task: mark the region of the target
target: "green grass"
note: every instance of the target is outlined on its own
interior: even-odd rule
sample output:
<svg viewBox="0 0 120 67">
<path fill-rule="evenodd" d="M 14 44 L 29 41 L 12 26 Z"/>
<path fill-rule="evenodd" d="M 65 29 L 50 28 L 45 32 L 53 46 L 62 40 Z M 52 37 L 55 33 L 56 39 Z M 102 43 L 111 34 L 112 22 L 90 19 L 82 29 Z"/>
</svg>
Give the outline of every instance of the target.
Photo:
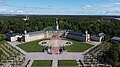
<svg viewBox="0 0 120 67">
<path fill-rule="evenodd" d="M 76 60 L 59 60 L 58 62 L 58 66 L 77 66 L 77 64 Z"/>
<path fill-rule="evenodd" d="M 68 46 L 66 46 L 67 51 L 70 52 L 83 52 L 93 46 L 93 45 L 88 44 L 76 41 L 72 40 L 69 41 L 71 41 L 75 44 Z"/>
<path fill-rule="evenodd" d="M 42 52 L 45 47 L 41 45 L 40 45 L 37 43 L 43 40 L 37 40 L 39 41 L 35 41 L 22 44 L 18 45 L 16 45 L 25 51 L 28 52 Z M 69 41 L 72 41 L 74 44 L 70 46 L 66 46 L 67 51 L 70 52 L 82 52 L 93 46 L 93 45 L 88 44 L 79 42 L 77 41 L 71 40 Z M 67 38 L 67 40 L 68 40 L 68 39 Z"/>
<path fill-rule="evenodd" d="M 25 51 L 28 52 L 42 52 L 45 47 L 41 45 L 40 45 L 37 43 L 41 41 L 39 40 L 37 41 L 35 41 L 22 44 L 18 45 L 16 45 Z"/>
<path fill-rule="evenodd" d="M 52 66 L 52 61 L 50 60 L 35 60 L 32 65 L 33 66 Z"/>
</svg>

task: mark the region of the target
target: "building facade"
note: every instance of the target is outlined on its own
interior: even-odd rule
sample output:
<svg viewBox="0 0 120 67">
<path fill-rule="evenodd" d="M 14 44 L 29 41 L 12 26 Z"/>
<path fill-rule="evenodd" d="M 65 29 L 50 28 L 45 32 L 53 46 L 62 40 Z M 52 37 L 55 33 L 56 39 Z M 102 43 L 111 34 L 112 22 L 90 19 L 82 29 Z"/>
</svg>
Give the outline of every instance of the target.
<svg viewBox="0 0 120 67">
<path fill-rule="evenodd" d="M 50 31 L 40 31 L 34 32 L 26 33 L 23 38 L 24 38 L 24 42 L 28 42 L 32 41 L 37 40 L 48 38 L 50 38 L 54 35 L 62 36 L 64 33 L 69 32 L 66 30 L 52 30 Z"/>
<path fill-rule="evenodd" d="M 113 37 L 112 39 L 111 37 L 111 42 L 120 42 L 120 37 Z"/>
<path fill-rule="evenodd" d="M 79 41 L 86 42 L 90 41 L 90 34 L 88 34 L 87 30 L 85 34 L 76 32 L 69 32 L 66 37 L 67 38 Z"/>
<path fill-rule="evenodd" d="M 6 34 L 8 42 L 9 41 L 15 41 L 19 40 L 20 37 L 21 39 L 22 35 L 18 33 L 13 33 L 12 31 Z"/>
<path fill-rule="evenodd" d="M 57 35 L 61 37 L 64 37 L 79 41 L 85 42 L 89 42 L 87 41 L 93 40 L 101 42 L 102 38 L 104 38 L 104 33 L 101 33 L 97 35 L 92 35 L 88 34 L 88 31 L 85 31 L 85 33 L 73 32 L 69 30 L 60 30 L 59 27 L 59 23 L 57 17 L 56 20 L 56 24 L 55 28 L 56 26 L 56 30 L 45 30 L 33 32 L 26 33 L 28 32 L 26 31 L 23 32 L 25 33 L 21 35 L 17 33 L 12 33 L 14 32 L 7 33 L 7 39 L 10 41 L 22 41 L 20 42 L 24 41 L 22 42 L 28 42 L 38 40 L 47 38 L 51 38 L 53 35 Z"/>
<path fill-rule="evenodd" d="M 100 33 L 97 35 L 92 35 L 90 36 L 91 40 L 101 42 L 105 35 L 104 33 Z"/>
<path fill-rule="evenodd" d="M 41 31 L 31 32 L 27 33 L 25 30 L 24 34 L 20 35 L 17 33 L 9 33 L 6 35 L 10 34 L 9 35 L 8 37 L 7 35 L 8 40 L 12 42 L 13 41 L 15 41 L 27 42 L 43 39 L 50 38 L 54 35 L 57 35 L 61 37 L 65 37 L 66 38 L 75 40 L 83 42 L 88 42 L 92 40 L 95 41 L 101 42 L 105 35 L 104 33 L 100 33 L 97 35 L 92 35 L 88 34 L 88 31 L 86 31 L 84 35 L 84 33 L 75 32 L 68 30 L 53 30 L 45 31 L 47 30 L 43 30 Z"/>
</svg>

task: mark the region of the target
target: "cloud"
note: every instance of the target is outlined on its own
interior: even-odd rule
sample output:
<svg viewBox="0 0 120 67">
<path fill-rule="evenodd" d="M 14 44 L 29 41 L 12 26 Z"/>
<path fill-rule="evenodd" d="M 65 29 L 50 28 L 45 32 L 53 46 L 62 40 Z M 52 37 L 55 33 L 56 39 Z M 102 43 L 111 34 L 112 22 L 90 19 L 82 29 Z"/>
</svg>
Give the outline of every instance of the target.
<svg viewBox="0 0 120 67">
<path fill-rule="evenodd" d="M 102 11 L 104 14 L 120 14 L 120 9 L 118 8 L 114 8 L 116 9 L 110 9 Z"/>
<path fill-rule="evenodd" d="M 6 9 L 0 9 L 0 12 L 8 11 Z"/>
<path fill-rule="evenodd" d="M 11 7 L 16 7 L 16 6 L 8 3 L 2 0 L 0 2 L 0 6 L 4 6 Z"/>
<path fill-rule="evenodd" d="M 120 5 L 120 2 L 112 2 L 110 3 L 103 3 L 99 5 L 105 7 L 110 7 L 114 5 Z"/>
<path fill-rule="evenodd" d="M 93 7 L 90 5 L 87 5 L 83 6 L 83 9 L 87 9 Z"/>
<path fill-rule="evenodd" d="M 6 3 L 2 0 L 0 0 L 0 6 L 5 4 Z"/>
<path fill-rule="evenodd" d="M 33 8 L 29 7 L 23 7 L 25 8 L 19 7 L 21 8 L 14 8 L 6 9 L 8 8 L 4 9 L 0 9 L 0 12 L 3 13 L 17 14 L 66 14 L 64 13 L 69 14 L 75 14 L 77 11 L 75 10 L 62 8 L 57 8 L 49 7 L 51 8 L 47 7 L 42 8 L 44 7 L 34 7 L 36 8 L 32 7 Z M 78 12 L 79 12 L 80 11 L 78 11 Z"/>
<path fill-rule="evenodd" d="M 110 4 L 116 5 L 120 5 L 120 2 L 115 2 L 113 3 Z"/>
<path fill-rule="evenodd" d="M 14 13 L 14 10 L 10 10 L 10 12 Z"/>
<path fill-rule="evenodd" d="M 112 5 L 105 4 L 103 4 L 99 6 L 107 7 L 110 7 Z"/>
<path fill-rule="evenodd" d="M 4 13 L 2 14 L 6 13 L 17 14 L 61 14 L 59 15 L 66 14 L 76 14 L 74 15 L 82 14 L 80 15 L 87 14 L 85 15 L 90 14 L 101 14 L 99 13 L 104 14 L 113 14 L 111 13 L 116 14 L 120 14 L 120 10 L 118 9 L 111 9 L 113 8 L 115 8 L 110 6 L 116 5 L 120 5 L 120 2 L 105 3 L 99 4 L 98 3 L 96 4 L 88 5 L 90 4 L 82 6 L 82 8 L 81 9 L 71 8 L 66 8 L 64 7 L 60 8 L 54 7 L 50 5 L 45 7 L 38 7 L 40 6 L 36 7 L 32 6 L 33 7 L 28 6 L 24 6 L 16 5 L 8 3 L 3 0 L 2 1 L 0 0 L 0 6 L 4 6 L 8 8 L 1 9 L 4 7 L 1 7 L 0 9 L 0 13 Z M 106 8 L 108 9 L 104 8 L 107 7 L 111 8 L 110 7 L 112 8 L 110 9 Z M 102 7 L 103 8 L 100 7 L 101 5 Z"/>
<path fill-rule="evenodd" d="M 17 13 L 23 13 L 23 10 L 18 10 Z"/>
</svg>

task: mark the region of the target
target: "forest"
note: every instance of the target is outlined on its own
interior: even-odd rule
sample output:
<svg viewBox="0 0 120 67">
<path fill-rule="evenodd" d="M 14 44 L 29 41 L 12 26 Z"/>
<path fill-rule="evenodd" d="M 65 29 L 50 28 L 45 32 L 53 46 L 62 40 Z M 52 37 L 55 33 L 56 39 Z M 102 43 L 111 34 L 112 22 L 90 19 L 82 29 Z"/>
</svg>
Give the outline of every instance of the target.
<svg viewBox="0 0 120 67">
<path fill-rule="evenodd" d="M 114 36 L 120 36 L 119 33 L 120 35 L 120 20 L 111 19 L 111 18 L 112 17 L 100 16 L 31 16 L 33 15 L 28 16 L 29 18 L 29 20 L 25 21 L 22 19 L 26 17 L 23 15 L 19 15 L 21 16 L 0 16 L 0 33 L 6 33 L 11 31 L 19 33 L 24 33 L 24 30 L 27 30 L 29 32 L 38 31 L 42 30 L 47 27 L 50 26 L 55 26 L 55 22 L 57 17 L 59 20 L 60 29 L 63 30 L 61 29 L 72 30 L 77 32 L 81 32 L 84 33 L 87 29 L 89 33 L 92 34 L 97 34 L 101 32 L 105 33 L 106 34 L 111 37 Z M 104 17 L 106 18 L 104 19 L 103 17 Z"/>
</svg>

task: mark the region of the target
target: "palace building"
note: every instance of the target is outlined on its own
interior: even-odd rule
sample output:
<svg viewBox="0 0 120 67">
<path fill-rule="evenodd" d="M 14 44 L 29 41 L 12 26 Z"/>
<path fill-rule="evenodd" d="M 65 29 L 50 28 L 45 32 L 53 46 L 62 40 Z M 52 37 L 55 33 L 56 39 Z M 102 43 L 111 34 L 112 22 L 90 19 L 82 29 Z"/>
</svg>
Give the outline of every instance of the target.
<svg viewBox="0 0 120 67">
<path fill-rule="evenodd" d="M 112 39 L 111 37 L 111 42 L 120 42 L 120 37 L 113 37 Z"/>
<path fill-rule="evenodd" d="M 11 32 L 6 34 L 7 36 L 7 40 L 12 41 L 10 42 L 14 41 L 18 41 L 23 42 L 21 41 L 25 42 L 28 42 L 38 40 L 48 38 L 50 38 L 54 35 L 63 36 L 65 35 L 63 34 L 68 32 L 68 30 L 53 30 L 49 31 L 51 30 L 48 31 L 44 30 L 42 31 L 31 32 L 27 33 L 26 30 L 23 35 L 18 34 L 20 33 L 15 33 Z"/>
<path fill-rule="evenodd" d="M 52 36 L 57 35 L 61 37 L 63 37 L 75 40 L 85 42 L 89 42 L 87 41 L 93 40 L 101 42 L 102 38 L 104 38 L 105 34 L 103 33 L 101 33 L 97 35 L 90 35 L 87 30 L 84 35 L 84 33 L 75 32 L 68 30 L 60 30 L 59 27 L 58 19 L 56 19 L 56 30 L 45 30 L 33 32 L 28 32 L 27 34 L 27 31 L 24 31 L 24 34 L 20 35 L 22 34 L 16 33 L 11 32 L 6 34 L 7 35 L 7 39 L 12 42 L 13 41 L 28 42 L 38 40 L 47 38 L 51 38 Z"/>
<path fill-rule="evenodd" d="M 32 41 L 37 40 L 48 38 L 50 38 L 54 35 L 62 36 L 64 33 L 69 32 L 66 30 L 56 30 L 48 31 L 42 30 L 44 31 L 40 31 L 34 32 L 26 33 L 23 38 L 24 38 L 24 42 L 28 42 Z"/>
<path fill-rule="evenodd" d="M 86 30 L 86 34 L 75 32 L 70 31 L 66 37 L 67 38 L 73 39 L 74 40 L 86 42 L 90 41 L 90 33 L 89 35 L 87 31 Z"/>
</svg>

